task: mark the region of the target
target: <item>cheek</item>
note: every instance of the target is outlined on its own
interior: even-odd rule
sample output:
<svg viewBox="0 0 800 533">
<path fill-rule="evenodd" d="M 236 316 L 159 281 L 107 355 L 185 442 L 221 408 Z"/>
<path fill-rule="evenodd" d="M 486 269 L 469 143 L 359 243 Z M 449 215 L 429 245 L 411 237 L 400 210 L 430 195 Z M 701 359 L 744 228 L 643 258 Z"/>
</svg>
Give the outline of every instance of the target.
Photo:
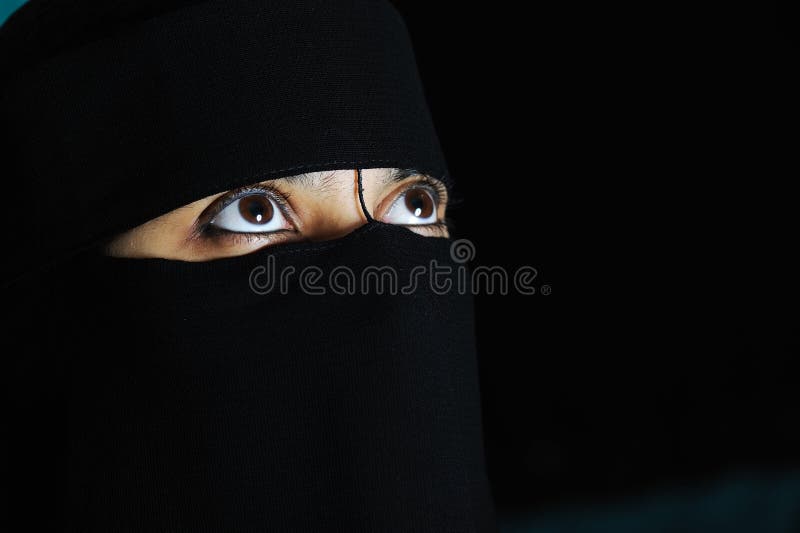
<svg viewBox="0 0 800 533">
<path fill-rule="evenodd" d="M 180 252 L 189 246 L 189 241 L 196 218 L 192 213 L 184 213 L 177 211 L 143 224 L 116 237 L 110 242 L 106 249 L 107 254 L 115 257 L 144 258 L 152 257 L 179 258 Z"/>
</svg>

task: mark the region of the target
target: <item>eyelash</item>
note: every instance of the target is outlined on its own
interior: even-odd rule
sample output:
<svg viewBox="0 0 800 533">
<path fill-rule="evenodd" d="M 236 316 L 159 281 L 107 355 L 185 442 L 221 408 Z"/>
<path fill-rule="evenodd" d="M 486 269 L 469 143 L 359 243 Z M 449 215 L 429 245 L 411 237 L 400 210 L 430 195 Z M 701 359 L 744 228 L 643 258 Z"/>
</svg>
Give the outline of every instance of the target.
<svg viewBox="0 0 800 533">
<path fill-rule="evenodd" d="M 412 227 L 416 229 L 421 230 L 432 235 L 441 234 L 445 232 L 450 230 L 450 222 L 446 217 L 444 220 L 428 224 L 423 224 L 403 227 Z"/>
<path fill-rule="evenodd" d="M 417 188 L 423 188 L 431 192 L 438 208 L 442 202 L 442 198 L 447 198 L 447 188 L 443 183 L 423 175 L 419 179 L 412 183 L 402 190 L 402 192 L 398 194 L 394 201 L 395 201 L 412 189 Z"/>
<path fill-rule="evenodd" d="M 282 192 L 270 185 L 247 186 L 236 190 L 212 203 L 199 217 L 196 229 L 193 234 L 198 237 L 206 239 L 224 238 L 234 240 L 235 244 L 252 242 L 276 237 L 295 231 L 286 229 L 267 232 L 234 232 L 211 225 L 211 221 L 223 210 L 237 200 L 255 193 L 267 195 L 277 206 L 281 210 L 281 214 L 295 226 L 295 222 L 289 202 L 290 195 Z M 446 198 L 448 191 L 446 186 L 437 180 L 422 175 L 419 179 L 409 184 L 394 198 L 393 203 L 414 188 L 423 188 L 431 193 L 438 208 L 442 203 L 442 198 Z M 430 224 L 414 225 L 414 228 L 432 233 L 447 231 L 451 225 L 447 218 Z"/>
</svg>

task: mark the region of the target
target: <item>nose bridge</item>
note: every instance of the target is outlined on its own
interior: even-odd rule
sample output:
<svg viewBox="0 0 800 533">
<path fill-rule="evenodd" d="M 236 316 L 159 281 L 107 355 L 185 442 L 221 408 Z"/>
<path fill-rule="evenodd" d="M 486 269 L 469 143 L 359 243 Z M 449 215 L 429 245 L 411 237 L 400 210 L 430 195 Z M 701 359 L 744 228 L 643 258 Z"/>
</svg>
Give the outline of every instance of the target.
<svg viewBox="0 0 800 533">
<path fill-rule="evenodd" d="M 320 215 L 307 235 L 312 241 L 319 241 L 335 239 L 343 236 L 372 220 L 363 197 L 363 185 L 360 169 L 352 169 L 352 186 L 338 187 L 323 199 L 320 211 Z"/>
</svg>

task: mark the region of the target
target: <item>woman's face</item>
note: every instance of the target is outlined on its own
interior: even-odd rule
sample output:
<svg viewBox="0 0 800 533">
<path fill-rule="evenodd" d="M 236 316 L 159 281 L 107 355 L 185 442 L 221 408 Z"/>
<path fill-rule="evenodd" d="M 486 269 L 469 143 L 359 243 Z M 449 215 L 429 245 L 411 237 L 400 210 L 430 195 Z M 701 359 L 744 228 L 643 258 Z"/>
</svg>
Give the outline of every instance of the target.
<svg viewBox="0 0 800 533">
<path fill-rule="evenodd" d="M 343 236 L 366 222 L 358 191 L 358 173 L 356 169 L 313 172 L 267 181 L 208 196 L 145 223 L 114 238 L 106 248 L 108 255 L 133 258 L 160 258 L 190 261 L 203 261 L 246 254 L 260 248 L 288 242 L 328 240 Z M 362 170 L 363 197 L 366 208 L 374 219 L 387 223 L 402 225 L 424 236 L 443 237 L 448 235 L 444 217 L 448 199 L 448 190 L 442 182 L 411 170 L 381 168 Z"/>
</svg>

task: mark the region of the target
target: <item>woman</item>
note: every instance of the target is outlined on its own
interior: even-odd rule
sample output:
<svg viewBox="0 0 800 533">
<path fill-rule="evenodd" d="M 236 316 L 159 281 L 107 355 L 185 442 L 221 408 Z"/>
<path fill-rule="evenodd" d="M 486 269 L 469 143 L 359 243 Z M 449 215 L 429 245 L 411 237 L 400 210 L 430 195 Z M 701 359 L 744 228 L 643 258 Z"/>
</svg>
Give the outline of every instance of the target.
<svg viewBox="0 0 800 533">
<path fill-rule="evenodd" d="M 108 2 L 31 0 L 0 29 L 0 115 L 6 168 L 18 199 L 7 208 L 7 249 L 5 302 L 14 312 L 6 336 L 10 425 L 8 478 L 14 531 L 493 531 L 492 506 L 484 467 L 470 296 L 433 285 L 419 269 L 455 270 L 444 217 L 451 183 L 425 102 L 404 23 L 389 3 L 377 0 L 193 0 Z M 375 269 L 394 277 L 403 290 L 369 277 Z"/>
</svg>

